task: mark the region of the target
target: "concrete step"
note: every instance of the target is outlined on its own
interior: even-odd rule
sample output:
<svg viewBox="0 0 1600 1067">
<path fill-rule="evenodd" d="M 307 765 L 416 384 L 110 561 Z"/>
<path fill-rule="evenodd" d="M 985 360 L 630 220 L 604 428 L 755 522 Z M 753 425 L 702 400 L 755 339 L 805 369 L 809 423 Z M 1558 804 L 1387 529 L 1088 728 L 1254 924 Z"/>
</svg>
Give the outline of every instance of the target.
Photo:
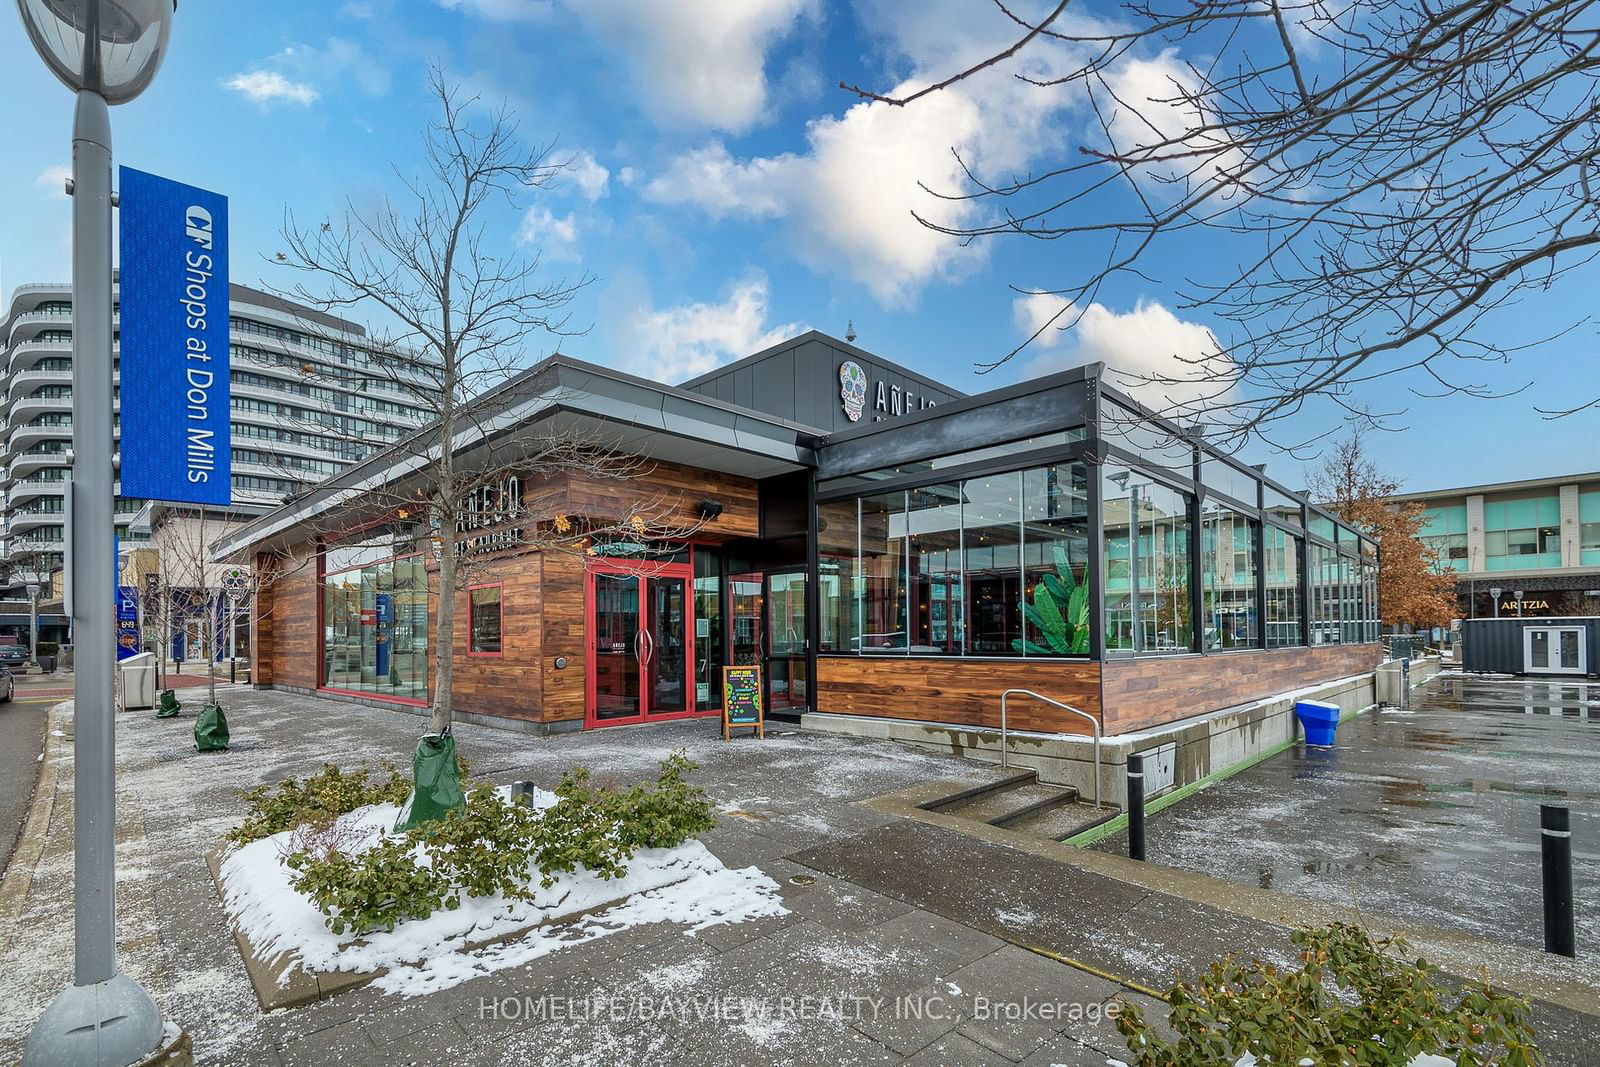
<svg viewBox="0 0 1600 1067">
<path fill-rule="evenodd" d="M 987 782 L 982 783 L 918 804 L 919 808 L 931 811 L 946 812 L 963 804 L 993 793 L 1006 791 L 1036 781 L 1036 773 L 1031 770 L 1018 772 Z"/>
<path fill-rule="evenodd" d="M 1017 821 L 1032 817 L 1060 806 L 1073 803 L 1077 798 L 1076 789 L 1048 785 L 1032 780 L 1003 789 L 989 791 L 940 810 L 941 814 L 946 814 L 1013 829 Z"/>
<path fill-rule="evenodd" d="M 1071 803 L 1058 805 L 1006 824 L 1005 829 L 1060 841 L 1079 833 L 1105 818 L 1116 815 L 1118 810 L 1108 806 L 1096 809 L 1093 804 L 1081 800 Z"/>
</svg>

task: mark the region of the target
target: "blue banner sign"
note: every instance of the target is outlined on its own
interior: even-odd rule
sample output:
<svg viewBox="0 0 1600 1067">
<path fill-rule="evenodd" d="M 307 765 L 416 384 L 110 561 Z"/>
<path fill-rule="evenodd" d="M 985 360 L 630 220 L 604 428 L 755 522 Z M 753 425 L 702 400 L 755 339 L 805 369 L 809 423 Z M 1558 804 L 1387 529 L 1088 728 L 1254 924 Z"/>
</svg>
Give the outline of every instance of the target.
<svg viewBox="0 0 1600 1067">
<path fill-rule="evenodd" d="M 117 590 L 116 606 L 117 618 L 117 636 L 116 659 L 122 660 L 140 652 L 140 632 L 138 618 L 138 600 L 136 587 L 118 585 Z"/>
<path fill-rule="evenodd" d="M 123 166 L 120 171 L 121 492 L 124 496 L 227 507 L 231 502 L 231 449 L 227 200 L 223 196 Z"/>
</svg>

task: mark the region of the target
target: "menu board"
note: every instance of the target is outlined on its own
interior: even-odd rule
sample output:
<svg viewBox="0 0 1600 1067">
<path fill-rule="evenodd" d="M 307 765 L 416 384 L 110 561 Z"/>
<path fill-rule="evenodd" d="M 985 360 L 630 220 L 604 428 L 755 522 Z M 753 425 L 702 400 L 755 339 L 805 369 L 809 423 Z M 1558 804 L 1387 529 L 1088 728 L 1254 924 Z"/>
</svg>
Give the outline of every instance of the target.
<svg viewBox="0 0 1600 1067">
<path fill-rule="evenodd" d="M 764 719 L 762 701 L 761 669 L 759 665 L 737 665 L 723 667 L 723 737 L 728 739 L 733 728 L 741 727 L 754 729 L 759 737 L 764 738 Z"/>
</svg>

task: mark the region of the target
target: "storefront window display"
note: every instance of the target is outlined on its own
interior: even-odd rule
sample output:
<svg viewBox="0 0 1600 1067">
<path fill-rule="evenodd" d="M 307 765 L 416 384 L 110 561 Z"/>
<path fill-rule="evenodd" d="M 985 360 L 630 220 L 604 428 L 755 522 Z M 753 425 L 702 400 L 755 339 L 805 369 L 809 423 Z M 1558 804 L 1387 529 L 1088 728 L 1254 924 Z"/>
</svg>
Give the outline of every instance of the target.
<svg viewBox="0 0 1600 1067">
<path fill-rule="evenodd" d="M 414 551 L 381 559 L 382 554 L 412 549 L 414 540 L 392 537 L 371 538 L 358 545 L 329 547 L 324 560 L 323 607 L 324 655 L 322 684 L 328 688 L 419 701 L 427 700 L 428 591 L 423 555 Z"/>
</svg>

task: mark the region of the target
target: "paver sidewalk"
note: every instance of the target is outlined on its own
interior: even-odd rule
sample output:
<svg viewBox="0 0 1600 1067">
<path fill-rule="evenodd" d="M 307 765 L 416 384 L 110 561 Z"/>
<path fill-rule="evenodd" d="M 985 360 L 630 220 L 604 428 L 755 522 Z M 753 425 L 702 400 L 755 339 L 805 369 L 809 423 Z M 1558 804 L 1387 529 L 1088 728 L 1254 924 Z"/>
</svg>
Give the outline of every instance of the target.
<svg viewBox="0 0 1600 1067">
<path fill-rule="evenodd" d="M 883 743 L 795 734 L 722 742 L 711 720 L 538 738 L 461 724 L 457 741 L 479 776 L 552 786 L 562 772 L 580 763 L 613 782 L 646 779 L 666 752 L 681 746 L 702 766 L 696 775 L 725 813 L 705 842 L 729 866 L 757 865 L 780 884 L 788 915 L 689 934 L 671 923 L 634 928 L 412 1000 L 365 989 L 295 1010 L 260 1012 L 202 857 L 243 814 L 235 791 L 313 770 L 325 759 L 407 761 L 423 722 L 414 716 L 300 696 L 235 689 L 222 693 L 235 743 L 227 754 L 194 754 L 191 715 L 161 722 L 142 712 L 119 716 L 119 914 L 122 962 L 193 1035 L 197 1062 L 211 1064 L 644 1064 L 1037 1063 L 1099 1066 L 1123 1047 L 1103 1006 L 1124 993 L 1159 1015 L 1159 1003 L 1012 942 L 1024 942 L 1138 981 L 1160 982 L 1168 967 L 1227 946 L 1247 952 L 1282 947 L 1282 927 L 1223 918 L 1220 910 L 860 805 L 860 801 L 932 779 L 989 780 L 998 770 Z M 61 737 L 49 738 L 52 806 L 47 831 L 18 851 L 31 857 L 28 884 L 10 876 L 0 893 L 0 1062 L 15 1062 L 33 1020 L 70 976 L 71 751 Z M 1168 927 L 1187 936 L 1152 953 L 1150 931 Z M 1600 1032 L 1578 1034 L 1592 1048 Z"/>
</svg>

